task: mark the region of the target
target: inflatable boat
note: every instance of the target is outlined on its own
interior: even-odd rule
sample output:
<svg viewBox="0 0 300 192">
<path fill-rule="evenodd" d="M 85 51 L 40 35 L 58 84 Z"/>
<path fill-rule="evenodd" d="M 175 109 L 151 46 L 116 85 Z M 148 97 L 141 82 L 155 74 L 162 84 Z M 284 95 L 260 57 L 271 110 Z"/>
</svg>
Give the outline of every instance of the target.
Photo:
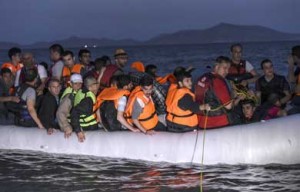
<svg viewBox="0 0 300 192">
<path fill-rule="evenodd" d="M 201 164 L 203 144 L 203 130 L 185 133 L 178 133 L 158 132 L 154 135 L 145 135 L 141 133 L 135 133 L 127 131 L 115 132 L 94 131 L 86 132 L 86 139 L 83 143 L 79 143 L 74 133 L 69 139 L 65 139 L 62 132 L 57 131 L 52 135 L 47 135 L 46 131 L 35 128 L 25 128 L 13 126 L 1 126 L 0 143 L 0 149 L 11 149 L 39 151 L 47 153 L 81 155 L 85 155 L 114 158 L 121 158 L 159 162 L 182 163 L 190 163 Z M 300 114 L 258 123 L 227 127 L 218 129 L 206 130 L 205 134 L 204 151 L 204 164 L 208 165 L 215 164 L 268 164 L 272 163 L 285 164 L 300 164 Z"/>
</svg>

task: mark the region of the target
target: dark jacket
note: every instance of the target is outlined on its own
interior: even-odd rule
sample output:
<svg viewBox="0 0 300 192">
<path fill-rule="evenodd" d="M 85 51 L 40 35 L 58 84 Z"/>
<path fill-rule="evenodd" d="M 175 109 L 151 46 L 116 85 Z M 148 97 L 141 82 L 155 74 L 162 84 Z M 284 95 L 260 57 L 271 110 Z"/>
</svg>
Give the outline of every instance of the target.
<svg viewBox="0 0 300 192">
<path fill-rule="evenodd" d="M 49 92 L 47 92 L 43 97 L 41 101 L 40 106 L 38 110 L 38 116 L 42 123 L 46 129 L 53 128 L 59 129 L 57 128 L 59 128 L 58 124 L 56 120 L 56 112 L 58 108 L 58 103 L 55 97 Z"/>
</svg>

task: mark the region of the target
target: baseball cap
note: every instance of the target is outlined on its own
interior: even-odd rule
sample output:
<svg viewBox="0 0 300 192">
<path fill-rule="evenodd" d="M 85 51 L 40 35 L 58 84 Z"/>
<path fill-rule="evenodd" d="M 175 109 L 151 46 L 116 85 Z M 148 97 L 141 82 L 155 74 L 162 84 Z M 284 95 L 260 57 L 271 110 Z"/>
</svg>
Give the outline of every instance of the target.
<svg viewBox="0 0 300 192">
<path fill-rule="evenodd" d="M 121 56 L 128 56 L 124 49 L 120 48 L 118 49 L 116 49 L 114 56 L 115 58 Z"/>
<path fill-rule="evenodd" d="M 79 74 L 72 74 L 70 80 L 72 83 L 83 83 L 82 76 Z"/>
</svg>

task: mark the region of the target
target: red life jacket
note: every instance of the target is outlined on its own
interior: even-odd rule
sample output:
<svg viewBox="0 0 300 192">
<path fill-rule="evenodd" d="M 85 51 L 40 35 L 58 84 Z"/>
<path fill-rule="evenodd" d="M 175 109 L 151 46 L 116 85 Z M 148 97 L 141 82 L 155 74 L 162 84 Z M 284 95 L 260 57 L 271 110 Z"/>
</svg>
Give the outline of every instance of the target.
<svg viewBox="0 0 300 192">
<path fill-rule="evenodd" d="M 231 66 L 230 66 L 228 75 L 241 75 L 246 73 L 246 62 L 245 60 L 241 60 L 239 64 L 236 64 L 231 61 Z"/>
<path fill-rule="evenodd" d="M 100 83 L 102 84 L 100 85 L 103 85 L 107 87 L 109 87 L 110 83 L 110 80 L 113 75 L 117 70 L 121 70 L 118 66 L 114 64 L 109 64 L 111 65 L 107 65 L 102 78 L 101 79 Z"/>
</svg>

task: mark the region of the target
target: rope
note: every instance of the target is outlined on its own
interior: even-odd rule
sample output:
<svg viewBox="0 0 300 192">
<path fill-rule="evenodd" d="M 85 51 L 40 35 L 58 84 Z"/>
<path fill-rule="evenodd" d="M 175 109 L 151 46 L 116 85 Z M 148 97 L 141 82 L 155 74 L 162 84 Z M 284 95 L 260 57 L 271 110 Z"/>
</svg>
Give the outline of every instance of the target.
<svg viewBox="0 0 300 192">
<path fill-rule="evenodd" d="M 205 141 L 206 129 L 208 116 L 208 112 L 206 112 L 204 125 L 203 136 L 203 143 L 202 152 L 202 156 L 200 170 L 201 170 L 200 175 L 200 192 L 203 192 L 203 173 L 202 169 L 203 171 L 204 161 L 204 157 Z"/>
</svg>

